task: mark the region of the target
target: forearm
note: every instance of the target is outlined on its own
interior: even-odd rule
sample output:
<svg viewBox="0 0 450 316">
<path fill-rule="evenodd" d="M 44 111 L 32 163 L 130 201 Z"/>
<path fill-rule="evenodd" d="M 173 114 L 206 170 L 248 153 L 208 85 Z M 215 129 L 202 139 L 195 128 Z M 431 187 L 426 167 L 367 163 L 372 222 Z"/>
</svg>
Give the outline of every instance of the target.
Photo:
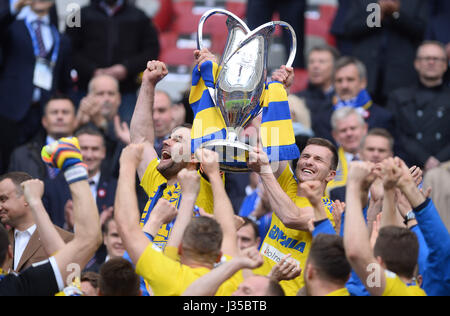
<svg viewBox="0 0 450 316">
<path fill-rule="evenodd" d="M 213 296 L 217 291 L 222 284 L 237 272 L 243 267 L 238 258 L 235 258 L 228 262 L 227 262 L 212 270 L 207 274 L 198 279 L 190 285 L 182 295 L 183 296 Z"/>
<path fill-rule="evenodd" d="M 380 228 L 390 226 L 397 226 L 397 221 L 395 199 L 395 191 L 393 190 L 386 190 L 385 188 L 384 193 L 383 204 L 381 221 L 380 226 Z"/>
<path fill-rule="evenodd" d="M 383 204 L 383 200 L 381 199 L 377 200 L 373 200 L 371 199 L 369 203 L 369 206 L 367 212 L 367 223 L 369 234 L 373 233 L 372 232 L 373 226 L 373 222 L 377 220 L 377 216 L 382 210 Z"/>
<path fill-rule="evenodd" d="M 426 199 L 417 187 L 415 183 L 411 181 L 406 185 L 400 188 L 402 192 L 406 197 L 411 205 L 414 209 L 424 203 Z"/>
<path fill-rule="evenodd" d="M 94 201 L 87 181 L 78 181 L 69 185 L 72 196 L 74 213 L 75 233 L 73 240 L 66 244 L 56 253 L 54 257 L 57 263 L 63 278 L 68 285 L 74 280 L 66 279 L 66 277 L 73 276 L 73 265 L 76 264 L 79 268 L 83 269 L 100 245 L 102 239 L 98 211 Z"/>
<path fill-rule="evenodd" d="M 122 164 L 120 168 L 119 178 L 117 186 L 114 208 L 114 217 L 120 229 L 124 234 L 122 238 L 127 239 L 128 235 L 127 233 L 139 229 L 140 231 L 139 220 L 140 222 L 139 211 L 135 190 L 135 174 L 136 170 L 132 165 Z M 128 242 L 133 242 L 130 240 L 124 240 L 125 244 Z"/>
<path fill-rule="evenodd" d="M 370 252 L 371 250 L 368 230 L 362 214 L 362 204 L 360 198 L 360 189 L 358 184 L 351 183 L 347 183 L 347 206 L 344 230 L 344 243 L 346 252 L 350 262 L 360 267 L 365 258 L 371 257 Z"/>
<path fill-rule="evenodd" d="M 158 234 L 159 230 L 161 227 L 163 223 L 158 219 L 152 218 L 151 214 L 149 220 L 145 224 L 142 231 L 154 237 Z"/>
<path fill-rule="evenodd" d="M 40 241 L 43 246 L 45 251 L 49 257 L 53 255 L 57 252 L 64 247 L 65 243 L 61 236 L 57 232 L 47 213 L 41 200 L 39 200 L 29 203 L 31 208 L 34 219 L 36 223 Z"/>
<path fill-rule="evenodd" d="M 69 186 L 72 198 L 73 204 L 75 238 L 80 238 L 88 240 L 95 240 L 100 236 L 101 240 L 100 227 L 100 223 L 98 210 L 87 181 L 80 181 L 70 184 Z"/>
<path fill-rule="evenodd" d="M 308 231 L 308 222 L 314 216 L 311 208 L 298 208 L 285 192 L 281 188 L 273 174 L 269 173 L 270 174 L 261 174 L 261 178 L 267 194 L 271 208 L 280 219 L 286 227 L 299 230 Z"/>
<path fill-rule="evenodd" d="M 130 126 L 130 134 L 132 143 L 139 144 L 139 143 L 148 142 L 154 144 L 153 112 L 153 107 L 155 92 L 155 87 L 150 83 L 143 83 L 141 87 L 135 109 L 132 118 Z"/>
<path fill-rule="evenodd" d="M 177 218 L 171 231 L 169 239 L 167 243 L 167 247 L 174 247 L 178 248 L 182 241 L 183 236 L 186 228 L 190 222 L 192 218 L 196 200 L 197 197 L 192 195 L 183 195 L 179 209 Z"/>
<path fill-rule="evenodd" d="M 228 255 L 233 256 L 237 254 L 237 235 L 236 228 L 234 222 L 234 214 L 233 207 L 229 198 L 225 190 L 223 183 L 222 178 L 219 173 L 218 173 L 209 177 L 210 182 L 213 193 L 214 203 L 214 216 L 217 221 L 220 225 L 222 229 L 224 237 L 222 245 L 222 251 Z"/>
</svg>

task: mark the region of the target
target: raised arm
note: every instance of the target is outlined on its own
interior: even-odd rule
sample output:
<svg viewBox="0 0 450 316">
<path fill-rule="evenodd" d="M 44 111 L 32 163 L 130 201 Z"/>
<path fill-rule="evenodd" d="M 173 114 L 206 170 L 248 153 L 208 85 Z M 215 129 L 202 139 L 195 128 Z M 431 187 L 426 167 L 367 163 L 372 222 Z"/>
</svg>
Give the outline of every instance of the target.
<svg viewBox="0 0 450 316">
<path fill-rule="evenodd" d="M 268 197 L 271 208 L 287 228 L 305 231 L 309 231 L 308 224 L 310 220 L 314 217 L 314 212 L 311 207 L 299 208 L 283 190 L 278 182 L 270 164 L 267 156 L 261 148 L 255 148 L 250 154 L 249 167 L 260 175 L 263 184 Z"/>
<path fill-rule="evenodd" d="M 308 181 L 300 185 L 300 192 L 309 200 L 313 207 L 314 213 L 314 221 L 318 222 L 324 220 L 328 218 L 325 209 L 322 199 L 322 195 L 321 184 L 319 181 Z"/>
<path fill-rule="evenodd" d="M 145 224 L 143 228 L 144 233 L 149 234 L 152 239 L 157 235 L 162 225 L 170 223 L 177 215 L 177 211 L 175 207 L 170 202 L 162 198 L 158 200 L 158 201 L 152 211 L 147 222 Z"/>
<path fill-rule="evenodd" d="M 82 163 L 82 158 L 77 138 L 68 139 L 64 138 L 49 146 L 43 147 L 42 156 L 44 161 L 54 167 L 58 167 L 63 172 L 72 194 L 75 232 L 74 238 L 60 249 L 54 256 L 63 280 L 70 284 L 73 280 L 65 280 L 73 272 L 74 264 L 80 269 L 84 268 L 100 245 L 102 238 L 98 210 L 87 181 L 88 177 L 87 166 Z M 48 232 L 44 236 L 54 236 L 55 232 Z M 48 229 L 54 228 L 52 224 Z M 56 247 L 60 247 L 59 243 Z"/>
<path fill-rule="evenodd" d="M 150 243 L 139 225 L 140 218 L 135 186 L 135 175 L 137 167 L 141 164 L 142 156 L 144 152 L 144 144 L 132 144 L 123 149 L 120 160 L 120 167 L 119 178 L 116 191 L 116 196 L 114 208 L 114 217 L 116 221 L 119 233 L 126 249 L 133 263 L 136 264 L 139 259 L 146 248 Z"/>
<path fill-rule="evenodd" d="M 143 152 L 143 157 L 137 170 L 141 180 L 148 165 L 153 159 L 157 158 L 157 154 L 154 148 L 155 139 L 153 121 L 153 109 L 155 93 L 155 88 L 158 82 L 164 78 L 168 73 L 167 69 L 165 64 L 159 61 L 149 61 L 143 75 L 142 83 L 134 112 L 132 118 L 130 126 L 130 132 L 131 142 L 134 144 L 144 144 Z"/>
<path fill-rule="evenodd" d="M 369 233 L 363 215 L 363 204 L 361 200 L 361 192 L 365 191 L 370 185 L 366 180 L 374 172 L 374 165 L 370 163 L 360 162 L 353 162 L 350 166 L 347 183 L 347 199 L 346 215 L 344 227 L 344 245 L 347 257 L 352 267 L 370 294 L 378 296 L 383 294 L 385 288 L 386 282 L 384 271 L 375 258 L 372 251 L 369 238 Z M 375 272 L 379 278 L 379 283 L 374 285 L 370 283 L 372 279 L 371 274 Z"/>
<path fill-rule="evenodd" d="M 381 163 L 381 175 L 384 189 L 383 208 L 380 227 L 393 226 L 400 226 L 397 219 L 396 196 L 395 190 L 398 179 L 400 175 L 399 170 L 396 166 L 393 158 L 388 158 Z"/>
<path fill-rule="evenodd" d="M 177 218 L 171 232 L 169 239 L 167 243 L 167 247 L 174 247 L 178 248 L 182 241 L 185 230 L 192 218 L 196 200 L 200 190 L 200 176 L 196 170 L 183 169 L 178 173 L 177 180 L 181 187 L 181 194 L 182 196 L 180 206 L 178 213 Z"/>
<path fill-rule="evenodd" d="M 33 214 L 34 219 L 36 223 L 40 241 L 45 251 L 49 257 L 51 256 L 60 250 L 65 246 L 65 242 L 55 229 L 45 208 L 42 202 L 42 198 L 44 191 L 44 183 L 40 180 L 34 179 L 25 182 L 21 184 L 24 194 L 26 202 L 29 204 Z"/>
<path fill-rule="evenodd" d="M 201 162 L 202 167 L 209 179 L 213 193 L 214 205 L 214 217 L 221 226 L 223 233 L 222 252 L 227 255 L 234 256 L 238 254 L 237 241 L 237 233 L 235 224 L 233 207 L 225 189 L 218 163 L 219 157 L 217 153 L 206 149 L 201 149 L 196 152 L 196 155 Z"/>
</svg>

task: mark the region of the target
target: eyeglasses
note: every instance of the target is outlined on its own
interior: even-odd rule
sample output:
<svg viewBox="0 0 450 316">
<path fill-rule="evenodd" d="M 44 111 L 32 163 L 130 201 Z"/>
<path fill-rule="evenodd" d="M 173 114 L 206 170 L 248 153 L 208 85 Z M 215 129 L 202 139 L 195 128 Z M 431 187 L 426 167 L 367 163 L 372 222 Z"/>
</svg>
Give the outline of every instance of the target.
<svg viewBox="0 0 450 316">
<path fill-rule="evenodd" d="M 447 62 L 447 59 L 442 57 L 434 57 L 429 56 L 425 57 L 417 57 L 417 60 L 422 61 L 431 62 L 435 62 L 435 63 L 439 62 L 443 62 L 441 63 Z"/>
</svg>

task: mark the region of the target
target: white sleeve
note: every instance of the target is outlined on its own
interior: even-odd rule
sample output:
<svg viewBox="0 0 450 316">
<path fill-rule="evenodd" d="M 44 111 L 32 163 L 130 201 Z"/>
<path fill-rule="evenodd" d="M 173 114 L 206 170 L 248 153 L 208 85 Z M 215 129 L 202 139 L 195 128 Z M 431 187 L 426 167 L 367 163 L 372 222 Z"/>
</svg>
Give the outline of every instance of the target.
<svg viewBox="0 0 450 316">
<path fill-rule="evenodd" d="M 49 260 L 54 272 L 55 278 L 56 279 L 59 291 L 63 291 L 64 287 L 64 282 L 61 274 L 57 263 L 54 257 L 50 257 Z"/>
</svg>

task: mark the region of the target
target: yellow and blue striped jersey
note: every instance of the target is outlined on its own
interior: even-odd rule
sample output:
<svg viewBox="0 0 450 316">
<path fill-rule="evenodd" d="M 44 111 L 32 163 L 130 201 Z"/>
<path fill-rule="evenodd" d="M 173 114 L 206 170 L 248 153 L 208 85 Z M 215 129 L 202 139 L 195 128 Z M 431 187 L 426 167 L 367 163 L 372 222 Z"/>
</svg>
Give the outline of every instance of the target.
<svg viewBox="0 0 450 316">
<path fill-rule="evenodd" d="M 287 228 L 278 217 L 274 211 L 273 213 L 271 223 L 267 234 L 262 244 L 260 251 L 264 258 L 265 264 L 258 269 L 254 270 L 254 273 L 267 275 L 270 271 L 285 255 L 290 254 L 292 259 L 296 260 L 303 272 L 313 238 L 310 232 Z M 308 199 L 297 196 L 297 182 L 291 169 L 288 165 L 278 180 L 280 185 L 284 192 L 293 200 L 297 207 L 301 208 L 312 207 Z M 295 296 L 300 288 L 304 286 L 303 274 L 293 280 L 280 282 L 287 296 Z M 334 224 L 334 220 L 332 214 L 332 202 L 324 196 L 323 201 L 328 212 L 328 219 Z"/>
<path fill-rule="evenodd" d="M 146 217 L 155 195 L 162 184 L 167 183 L 167 179 L 162 176 L 156 169 L 159 163 L 158 159 L 155 159 L 150 162 L 141 181 L 141 185 L 149 197 L 149 199 L 142 215 L 142 219 Z M 196 201 L 196 205 L 204 210 L 208 213 L 213 214 L 213 198 L 211 186 L 208 181 L 201 177 L 200 191 Z M 181 200 L 181 189 L 178 183 L 174 185 L 167 186 L 162 193 L 161 198 L 165 199 L 178 208 Z M 164 249 L 170 235 L 171 226 L 166 224 L 161 227 L 156 237 L 155 235 L 153 243 L 162 249 Z"/>
</svg>

